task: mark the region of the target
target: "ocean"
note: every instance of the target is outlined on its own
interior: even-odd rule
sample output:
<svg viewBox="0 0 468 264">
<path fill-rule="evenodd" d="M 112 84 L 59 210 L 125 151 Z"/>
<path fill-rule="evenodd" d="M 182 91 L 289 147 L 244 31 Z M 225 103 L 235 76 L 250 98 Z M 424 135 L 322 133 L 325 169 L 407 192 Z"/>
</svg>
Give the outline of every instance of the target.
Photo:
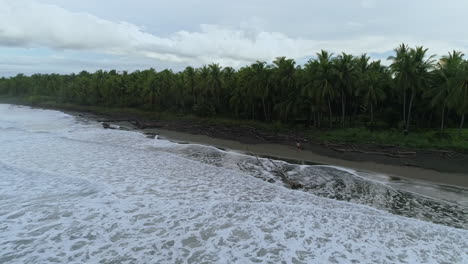
<svg viewBox="0 0 468 264">
<path fill-rule="evenodd" d="M 407 182 L 391 183 L 363 172 L 334 166 L 292 164 L 284 161 L 258 157 L 198 144 L 181 144 L 158 138 L 152 138 L 135 131 L 104 129 L 100 123 L 60 112 L 5 104 L 0 104 L 0 263 L 468 263 L 468 192 L 462 188 Z M 285 176 L 302 186 L 297 190 L 292 189 L 282 180 Z M 419 193 L 418 188 L 433 191 Z"/>
</svg>

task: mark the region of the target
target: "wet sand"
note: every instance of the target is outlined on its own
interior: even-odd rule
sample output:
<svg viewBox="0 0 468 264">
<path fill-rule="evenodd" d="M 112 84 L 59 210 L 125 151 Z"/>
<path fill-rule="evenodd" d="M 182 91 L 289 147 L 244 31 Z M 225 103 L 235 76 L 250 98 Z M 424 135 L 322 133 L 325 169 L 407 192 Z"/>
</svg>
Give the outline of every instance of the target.
<svg viewBox="0 0 468 264">
<path fill-rule="evenodd" d="M 353 161 L 335 158 L 317 154 L 307 150 L 297 150 L 296 147 L 277 144 L 247 144 L 230 140 L 214 138 L 204 135 L 197 135 L 162 129 L 143 129 L 142 132 L 158 134 L 162 138 L 181 143 L 194 143 L 208 145 L 228 150 L 238 151 L 243 153 L 264 156 L 275 157 L 292 162 L 301 163 L 324 164 L 350 168 L 357 170 L 379 174 L 383 174 L 395 178 L 404 178 L 408 179 L 432 182 L 442 185 L 450 185 L 460 187 L 468 188 L 468 175 L 459 173 L 449 173 L 414 167 L 401 166 L 382 164 L 366 161 Z"/>
</svg>

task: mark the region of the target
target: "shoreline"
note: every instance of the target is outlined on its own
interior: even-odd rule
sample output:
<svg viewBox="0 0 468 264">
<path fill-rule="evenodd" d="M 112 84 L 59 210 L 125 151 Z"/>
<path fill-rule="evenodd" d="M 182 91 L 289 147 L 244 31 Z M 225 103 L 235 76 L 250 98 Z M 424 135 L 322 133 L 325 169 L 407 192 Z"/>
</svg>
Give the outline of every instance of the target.
<svg viewBox="0 0 468 264">
<path fill-rule="evenodd" d="M 140 128 L 127 121 L 112 121 L 108 124 L 116 125 L 126 130 L 140 132 L 149 136 L 157 135 L 161 138 L 167 140 L 177 143 L 185 143 L 206 145 L 229 151 L 239 152 L 243 154 L 250 155 L 273 158 L 296 164 L 325 165 L 343 167 L 384 176 L 396 180 L 406 179 L 406 180 L 427 182 L 443 186 L 450 186 L 460 188 L 468 189 L 468 174 L 444 172 L 423 168 L 417 167 L 378 163 L 371 161 L 362 161 L 350 160 L 323 155 L 309 150 L 299 150 L 294 146 L 276 143 L 246 143 L 235 140 L 212 137 L 207 135 L 190 133 L 161 128 Z M 74 115 L 79 114 L 83 118 L 93 120 L 97 122 L 102 121 L 105 116 L 78 112 L 68 112 Z"/>
<path fill-rule="evenodd" d="M 421 181 L 433 183 L 440 185 L 468 188 L 468 175 L 459 173 L 451 173 L 434 171 L 422 168 L 398 166 L 365 161 L 359 162 L 341 159 L 320 155 L 307 150 L 297 151 L 294 147 L 278 144 L 247 144 L 235 141 L 208 137 L 204 135 L 196 135 L 174 131 L 161 129 L 153 130 L 135 130 L 145 133 L 153 133 L 158 132 L 158 135 L 164 139 L 170 140 L 179 143 L 189 143 L 207 145 L 219 148 L 243 153 L 243 154 L 274 158 L 292 163 L 301 164 L 306 164 L 325 165 L 343 167 L 353 169 L 359 171 L 375 173 L 377 175 L 384 175 L 395 180 L 403 179 Z"/>
<path fill-rule="evenodd" d="M 249 127 L 230 127 L 214 124 L 206 124 L 184 120 L 158 120 L 150 119 L 128 113 L 101 113 L 56 107 L 38 106 L 28 106 L 34 108 L 58 110 L 81 118 L 118 125 L 127 129 L 153 135 L 157 134 L 170 140 L 208 145 L 254 155 L 273 157 L 296 163 L 321 164 L 344 167 L 362 171 L 385 175 L 396 179 L 400 178 L 430 182 L 440 185 L 448 185 L 458 187 L 468 188 L 468 167 L 466 163 L 468 159 L 468 154 L 451 151 L 414 149 L 391 146 L 381 146 L 362 144 L 347 145 L 309 141 L 297 135 L 277 135 L 261 132 Z M 300 142 L 304 150 L 298 150 L 295 142 Z M 342 147 L 349 147 L 352 151 L 343 151 Z M 409 155 L 397 155 L 400 153 L 409 153 Z"/>
</svg>

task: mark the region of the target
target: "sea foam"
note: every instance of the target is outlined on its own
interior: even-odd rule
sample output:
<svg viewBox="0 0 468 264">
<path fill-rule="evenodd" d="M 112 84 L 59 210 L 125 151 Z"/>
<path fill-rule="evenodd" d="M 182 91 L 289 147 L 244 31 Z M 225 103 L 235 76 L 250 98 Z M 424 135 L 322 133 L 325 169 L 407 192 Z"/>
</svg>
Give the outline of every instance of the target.
<svg viewBox="0 0 468 264">
<path fill-rule="evenodd" d="M 233 166 L 226 160 L 238 159 L 225 152 L 223 160 L 217 155 L 198 155 L 200 146 L 167 146 L 167 142 L 156 143 L 140 133 L 115 130 L 104 130 L 95 125 L 79 122 L 73 117 L 59 112 L 0 105 L 0 263 L 249 263 L 467 263 L 468 231 L 461 229 L 397 215 L 365 205 L 321 197 L 311 192 L 289 189 L 280 184 L 273 184 Z M 270 171 L 265 164 L 263 170 Z"/>
</svg>

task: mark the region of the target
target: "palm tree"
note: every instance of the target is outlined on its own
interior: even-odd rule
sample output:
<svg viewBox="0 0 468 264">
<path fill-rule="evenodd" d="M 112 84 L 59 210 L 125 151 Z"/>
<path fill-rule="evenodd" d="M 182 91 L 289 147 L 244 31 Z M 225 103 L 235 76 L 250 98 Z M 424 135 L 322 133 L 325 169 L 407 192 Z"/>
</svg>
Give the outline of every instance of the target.
<svg viewBox="0 0 468 264">
<path fill-rule="evenodd" d="M 317 96 L 317 91 L 318 89 L 316 81 L 318 64 L 316 60 L 310 60 L 304 65 L 304 69 L 302 71 L 302 80 L 303 80 L 301 92 L 300 94 L 303 99 L 305 106 L 309 112 L 308 116 L 314 115 L 314 124 L 318 125 L 319 123 L 316 117 L 316 113 L 319 109 L 318 105 L 323 105 L 323 100 L 320 100 L 321 98 Z"/>
<path fill-rule="evenodd" d="M 332 59 L 333 54 L 329 53 L 323 50 L 319 53 L 317 53 L 317 60 L 309 61 L 308 64 L 310 65 L 305 67 L 316 67 L 316 71 L 315 86 L 317 87 L 316 92 L 316 99 L 325 101 L 328 107 L 329 117 L 329 121 L 330 129 L 332 126 L 332 108 L 331 103 L 334 99 L 337 93 L 335 89 L 335 79 L 334 70 L 333 66 Z"/>
<path fill-rule="evenodd" d="M 252 84 L 255 90 L 255 97 L 259 97 L 261 100 L 264 115 L 264 119 L 268 121 L 270 116 L 269 113 L 268 98 L 270 94 L 270 67 L 264 62 L 257 61 L 257 62 L 251 65 L 253 73 Z"/>
<path fill-rule="evenodd" d="M 431 76 L 431 71 L 434 65 L 433 56 L 426 57 L 427 49 L 420 47 L 409 49 L 407 45 L 402 44 L 395 50 L 396 56 L 392 56 L 388 58 L 393 63 L 389 66 L 394 75 L 396 85 L 402 88 L 403 96 L 403 117 L 405 130 L 405 134 L 409 131 L 409 127 L 411 118 L 411 112 L 416 94 L 424 88 L 429 86 L 428 82 Z M 410 100 L 408 105 L 406 105 L 406 98 L 408 89 L 411 93 Z"/>
<path fill-rule="evenodd" d="M 409 82 L 411 89 L 411 96 L 408 108 L 408 113 L 406 122 L 405 131 L 409 131 L 409 127 L 411 118 L 411 112 L 415 96 L 418 91 L 423 91 L 424 88 L 429 87 L 428 81 L 431 79 L 431 71 L 434 66 L 434 55 L 430 56 L 426 59 L 426 54 L 428 50 L 423 48 L 422 46 L 419 46 L 414 49 L 410 49 L 410 77 Z"/>
<path fill-rule="evenodd" d="M 208 81 L 210 77 L 210 70 L 208 66 L 204 65 L 196 70 L 196 80 L 197 85 L 195 85 L 195 89 L 196 99 L 193 106 L 194 111 L 199 114 L 205 114 L 212 110 L 211 93 L 211 89 Z"/>
<path fill-rule="evenodd" d="M 363 105 L 370 110 L 370 119 L 372 126 L 374 123 L 374 107 L 381 101 L 385 98 L 384 86 L 386 88 L 388 81 L 388 75 L 385 68 L 380 63 L 380 61 L 376 61 L 369 64 L 365 71 L 361 76 L 360 75 L 361 79 L 359 87 L 356 92 L 358 94 L 362 96 L 363 101 Z"/>
<path fill-rule="evenodd" d="M 334 61 L 335 68 L 336 72 L 336 86 L 339 91 L 341 99 L 341 104 L 342 112 L 341 123 L 344 128 L 345 116 L 346 102 L 346 98 L 347 94 L 352 93 L 355 84 L 356 74 L 354 62 L 354 57 L 349 54 L 343 53 L 337 56 Z"/>
<path fill-rule="evenodd" d="M 409 76 L 410 72 L 409 67 L 410 62 L 409 53 L 410 50 L 408 45 L 402 43 L 398 48 L 394 49 L 395 55 L 387 58 L 392 61 L 390 68 L 394 76 L 395 83 L 398 88 L 400 88 L 403 96 L 403 123 L 406 124 L 406 102 L 407 92 L 409 84 Z"/>
<path fill-rule="evenodd" d="M 189 66 L 185 68 L 184 73 L 186 79 L 188 83 L 189 88 L 191 95 L 192 100 L 192 104 L 194 104 L 196 101 L 195 87 L 195 83 L 196 73 L 194 68 L 190 66 Z"/>
<path fill-rule="evenodd" d="M 168 96 L 173 84 L 173 72 L 167 69 L 155 74 L 154 78 L 151 83 L 152 95 L 152 107 L 153 109 L 157 106 L 160 110 L 171 104 L 165 100 Z"/>
<path fill-rule="evenodd" d="M 208 87 L 209 96 L 208 98 L 212 100 L 214 106 L 215 112 L 219 110 L 221 106 L 220 107 L 221 104 L 220 99 L 222 91 L 222 83 L 221 78 L 222 78 L 221 74 L 222 70 L 221 66 L 218 64 L 210 64 L 208 67 L 209 71 L 208 80 L 207 79 L 208 84 L 207 89 Z"/>
<path fill-rule="evenodd" d="M 238 72 L 238 78 L 237 87 L 231 96 L 230 103 L 235 102 L 235 106 L 237 111 L 242 110 L 241 114 L 246 117 L 248 117 L 253 120 L 254 120 L 256 116 L 256 102 L 257 98 L 255 98 L 255 90 L 252 84 L 253 75 L 253 71 L 251 66 L 246 66 L 241 68 Z"/>
<path fill-rule="evenodd" d="M 369 70 L 370 62 L 369 64 L 370 58 L 366 53 L 365 55 L 365 53 L 358 57 L 355 57 L 354 61 L 356 73 L 356 80 L 355 89 L 354 93 L 351 94 L 352 98 L 351 102 L 351 106 L 353 110 L 353 114 L 352 112 L 353 117 L 357 115 L 359 110 L 362 105 L 363 107 L 362 98 L 360 95 L 361 91 L 363 87 L 367 86 L 366 79 L 365 77 L 367 76 Z"/>
<path fill-rule="evenodd" d="M 457 113 L 461 117 L 460 122 L 460 132 L 464 125 L 465 116 L 468 111 L 468 61 L 465 60 L 460 66 L 455 75 L 449 83 L 450 90 L 449 95 L 449 104 Z"/>
<path fill-rule="evenodd" d="M 224 67 L 222 71 L 222 83 L 223 91 L 221 101 L 223 102 L 221 106 L 221 111 L 225 112 L 229 112 L 229 103 L 228 103 L 233 92 L 236 88 L 237 83 L 236 72 L 232 67 Z"/>
<path fill-rule="evenodd" d="M 441 120 L 440 131 L 443 132 L 444 128 L 445 115 L 445 111 L 447 107 L 450 93 L 450 85 L 460 68 L 463 62 L 463 58 L 464 54 L 458 51 L 454 51 L 447 56 L 443 56 L 440 60 L 437 65 L 437 70 L 435 76 L 435 84 L 426 94 L 427 96 L 432 98 L 431 101 L 431 106 L 436 107 L 441 107 Z"/>
<path fill-rule="evenodd" d="M 275 91 L 276 98 L 274 99 L 275 108 L 279 110 L 278 113 L 280 113 L 280 119 L 287 120 L 289 112 L 286 108 L 280 109 L 286 104 L 281 104 L 283 100 L 289 96 L 291 91 L 295 86 L 294 80 L 295 66 L 295 61 L 292 59 L 288 59 L 285 57 L 277 57 L 273 62 L 273 67 L 272 72 L 274 77 Z"/>
</svg>

